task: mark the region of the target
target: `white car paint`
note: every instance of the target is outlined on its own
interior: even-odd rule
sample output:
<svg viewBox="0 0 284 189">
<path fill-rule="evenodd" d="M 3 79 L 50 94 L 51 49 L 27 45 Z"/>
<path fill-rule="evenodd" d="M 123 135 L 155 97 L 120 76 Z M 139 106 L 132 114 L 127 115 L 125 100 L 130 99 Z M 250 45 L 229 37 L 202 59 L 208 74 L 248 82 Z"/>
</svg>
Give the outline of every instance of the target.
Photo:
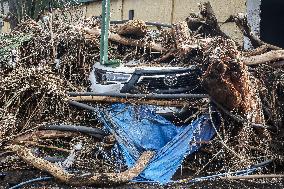
<svg viewBox="0 0 284 189">
<path fill-rule="evenodd" d="M 89 78 L 91 82 L 91 87 L 92 92 L 99 94 L 102 93 L 111 92 L 116 93 L 120 93 L 120 91 L 124 85 L 123 83 L 119 82 L 114 82 L 114 84 L 103 85 L 98 83 L 97 83 L 95 75 L 95 69 L 99 69 L 104 70 L 110 72 L 121 73 L 128 74 L 132 74 L 137 70 L 165 70 L 174 69 L 178 70 L 181 69 L 185 69 L 182 67 L 171 67 L 169 66 L 165 67 L 161 67 L 155 66 L 157 67 L 151 66 L 147 66 L 139 64 L 121 64 L 120 66 L 116 67 L 109 67 L 102 65 L 98 62 L 93 65 L 93 68 L 90 74 Z"/>
</svg>

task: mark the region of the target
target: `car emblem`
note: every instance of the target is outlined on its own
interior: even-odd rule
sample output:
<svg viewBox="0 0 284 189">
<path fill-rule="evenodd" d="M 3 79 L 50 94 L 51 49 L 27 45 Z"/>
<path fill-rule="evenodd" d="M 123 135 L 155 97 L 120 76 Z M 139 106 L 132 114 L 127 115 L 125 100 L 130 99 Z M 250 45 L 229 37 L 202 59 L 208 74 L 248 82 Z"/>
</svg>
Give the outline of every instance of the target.
<svg viewBox="0 0 284 189">
<path fill-rule="evenodd" d="M 164 83 L 165 85 L 170 87 L 174 86 L 178 83 L 178 79 L 176 75 L 166 75 L 164 79 Z"/>
</svg>

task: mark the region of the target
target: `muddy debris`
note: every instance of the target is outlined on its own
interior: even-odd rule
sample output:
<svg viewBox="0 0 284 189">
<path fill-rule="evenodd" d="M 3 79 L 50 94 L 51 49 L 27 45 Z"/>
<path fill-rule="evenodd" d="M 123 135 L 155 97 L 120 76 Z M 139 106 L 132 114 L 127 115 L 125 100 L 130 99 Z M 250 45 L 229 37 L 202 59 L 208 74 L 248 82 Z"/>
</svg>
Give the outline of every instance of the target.
<svg viewBox="0 0 284 189">
<path fill-rule="evenodd" d="M 145 97 L 153 95 L 150 84 L 133 89 L 130 96 L 85 97 L 80 94 L 76 100 L 86 103 L 85 110 L 70 105 L 70 92 L 91 92 L 90 74 L 95 63 L 100 61 L 100 41 L 101 29 L 100 18 L 94 17 L 81 21 L 75 25 L 63 22 L 61 16 L 53 17 L 49 27 L 45 24 L 29 19 L 22 22 L 10 34 L 0 35 L 0 103 L 0 176 L 4 178 L 0 182 L 5 188 L 21 182 L 10 176 L 14 172 L 26 173 L 36 169 L 34 177 L 54 177 L 53 184 L 61 183 L 74 186 L 82 185 L 115 186 L 127 183 L 140 174 L 155 155 L 154 151 L 145 151 L 138 160 L 134 167 L 130 168 L 122 161 L 118 162 L 116 156 L 124 156 L 113 151 L 120 140 L 115 134 L 107 132 L 100 118 L 100 108 L 107 110 L 111 104 L 118 102 L 136 107 L 155 105 L 180 107 L 188 113 L 171 120 L 176 125 L 188 124 L 204 114 L 212 116 L 212 111 L 217 112 L 220 117 L 216 132 L 211 140 L 198 142 L 201 148 L 185 158 L 174 177 L 183 186 L 189 186 L 198 181 L 198 177 L 221 174 L 213 178 L 226 182 L 236 182 L 229 179 L 242 179 L 241 176 L 226 173 L 242 170 L 265 161 L 273 162 L 264 169 L 254 169 L 253 175 L 269 179 L 277 178 L 280 184 L 283 177 L 284 127 L 283 123 L 284 105 L 284 95 L 283 64 L 284 54 L 282 49 L 263 42 L 251 33 L 245 15 L 232 15 L 227 21 L 235 22 L 245 36 L 249 38 L 254 48 L 247 51 L 222 31 L 209 3 L 200 4 L 200 13 L 190 15 L 186 20 L 174 24 L 170 27 L 149 27 L 145 21 L 135 20 L 120 24 L 110 24 L 108 59 L 117 60 L 116 65 L 127 63 L 133 67 L 138 66 L 165 68 L 166 67 L 198 68 L 199 72 L 196 77 L 198 88 L 184 94 L 205 94 L 206 99 L 198 98 L 182 98 L 170 99 L 165 96 L 155 100 Z M 86 134 L 63 129 L 59 131 L 43 129 L 46 125 L 77 126 L 84 129 L 87 125 L 94 132 L 102 132 L 97 135 Z M 67 157 L 72 162 L 70 168 L 65 168 L 62 164 Z M 175 76 L 167 80 L 168 85 L 176 85 Z M 254 177 L 246 178 L 249 185 L 255 182 Z M 214 181 L 212 187 L 219 187 L 219 181 Z M 76 149 L 77 144 L 82 144 L 81 149 Z M 214 109 L 209 108 L 213 105 Z"/>
</svg>

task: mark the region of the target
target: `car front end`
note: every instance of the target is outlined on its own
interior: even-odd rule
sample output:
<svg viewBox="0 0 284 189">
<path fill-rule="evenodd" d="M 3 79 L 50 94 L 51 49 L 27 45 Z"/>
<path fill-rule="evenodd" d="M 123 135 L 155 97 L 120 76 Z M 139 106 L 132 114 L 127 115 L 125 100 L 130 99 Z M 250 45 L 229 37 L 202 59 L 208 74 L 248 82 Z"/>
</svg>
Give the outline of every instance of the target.
<svg viewBox="0 0 284 189">
<path fill-rule="evenodd" d="M 169 94 L 192 93 L 198 91 L 200 88 L 200 82 L 201 70 L 195 66 L 183 67 L 174 67 L 166 66 L 168 67 L 138 66 L 131 66 L 121 65 L 117 67 L 109 67 L 96 63 L 93 67 L 93 69 L 90 75 L 91 84 L 91 90 L 96 93 L 118 93 L 141 94 Z"/>
</svg>

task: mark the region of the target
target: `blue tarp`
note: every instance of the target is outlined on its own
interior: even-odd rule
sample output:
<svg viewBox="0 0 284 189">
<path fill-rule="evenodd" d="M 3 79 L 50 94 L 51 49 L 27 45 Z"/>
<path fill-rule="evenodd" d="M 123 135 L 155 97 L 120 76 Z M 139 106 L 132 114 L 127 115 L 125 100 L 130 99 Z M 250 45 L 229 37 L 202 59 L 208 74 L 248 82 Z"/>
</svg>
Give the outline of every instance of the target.
<svg viewBox="0 0 284 189">
<path fill-rule="evenodd" d="M 156 153 L 150 162 L 144 170 L 135 180 L 138 181 L 149 181 L 158 182 L 162 184 L 169 182 L 176 171 L 186 156 L 198 150 L 201 145 L 198 141 L 209 141 L 215 133 L 208 115 L 203 115 L 188 125 L 182 126 L 176 126 L 172 123 L 160 115 L 156 114 L 152 106 L 135 106 L 123 104 L 114 104 L 106 109 L 101 109 L 101 119 L 104 124 L 106 129 L 111 133 L 114 134 L 118 142 L 118 147 L 121 152 L 128 167 L 132 167 L 143 152 L 149 150 L 154 150 Z"/>
</svg>

